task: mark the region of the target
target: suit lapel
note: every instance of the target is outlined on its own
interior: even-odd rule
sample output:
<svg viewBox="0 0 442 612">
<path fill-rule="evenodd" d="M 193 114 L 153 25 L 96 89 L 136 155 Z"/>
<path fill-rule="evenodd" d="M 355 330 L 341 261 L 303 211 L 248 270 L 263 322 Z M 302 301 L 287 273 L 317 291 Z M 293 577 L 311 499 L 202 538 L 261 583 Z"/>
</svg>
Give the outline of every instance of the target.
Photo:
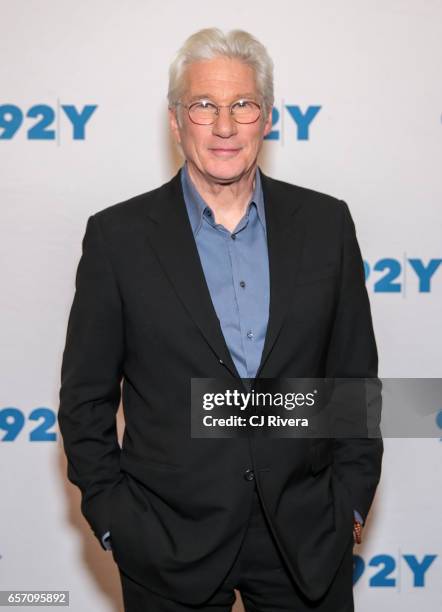
<svg viewBox="0 0 442 612">
<path fill-rule="evenodd" d="M 281 330 L 288 307 L 293 297 L 293 291 L 292 286 L 300 264 L 303 242 L 305 233 L 300 220 L 300 216 L 296 214 L 301 208 L 301 201 L 294 201 L 294 189 L 289 189 L 287 184 L 273 179 L 265 175 L 261 170 L 262 185 L 264 198 L 267 234 L 270 283 L 270 297 L 269 320 L 262 354 L 256 377 L 261 375 L 266 361 Z"/>
<path fill-rule="evenodd" d="M 187 212 L 181 185 L 180 170 L 172 179 L 157 191 L 156 198 L 148 212 L 150 222 L 147 227 L 149 241 L 180 300 L 212 349 L 234 376 L 240 377 L 227 346 L 208 288 Z M 279 334 L 291 295 L 291 285 L 300 257 L 303 231 L 293 223 L 294 213 L 301 204 L 289 200 L 292 193 L 284 189 L 283 184 L 266 176 L 261 171 L 265 208 L 270 276 L 270 310 L 267 331 L 260 364 L 257 375 L 259 375 Z"/>
</svg>

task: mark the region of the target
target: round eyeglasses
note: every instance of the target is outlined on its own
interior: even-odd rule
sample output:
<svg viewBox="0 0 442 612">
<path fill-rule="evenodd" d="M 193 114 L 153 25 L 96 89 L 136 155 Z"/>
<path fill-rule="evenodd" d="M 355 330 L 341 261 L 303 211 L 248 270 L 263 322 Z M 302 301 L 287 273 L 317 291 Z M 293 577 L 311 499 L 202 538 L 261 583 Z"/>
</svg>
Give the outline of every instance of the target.
<svg viewBox="0 0 442 612">
<path fill-rule="evenodd" d="M 244 124 L 253 123 L 257 121 L 261 114 L 261 106 L 257 103 L 251 100 L 241 99 L 229 105 L 218 105 L 209 100 L 203 99 L 188 105 L 178 102 L 176 104 L 187 108 L 189 117 L 192 122 L 199 125 L 210 125 L 214 123 L 219 115 L 219 108 L 229 108 L 230 114 L 237 123 Z"/>
</svg>

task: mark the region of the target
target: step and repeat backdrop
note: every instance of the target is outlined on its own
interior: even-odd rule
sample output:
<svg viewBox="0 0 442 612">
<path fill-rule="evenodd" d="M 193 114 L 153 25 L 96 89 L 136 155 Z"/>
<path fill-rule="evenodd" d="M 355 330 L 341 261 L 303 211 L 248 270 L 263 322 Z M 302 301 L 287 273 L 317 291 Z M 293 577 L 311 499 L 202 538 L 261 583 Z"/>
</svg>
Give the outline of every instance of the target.
<svg viewBox="0 0 442 612">
<path fill-rule="evenodd" d="M 441 378 L 442 230 L 442 82 L 440 77 L 442 2 L 438 0 L 334 0 L 274 0 L 271 4 L 230 0 L 221 3 L 135 0 L 40 1 L 0 2 L 2 33 L 0 38 L 1 274 L 0 515 L 0 590 L 69 590 L 72 611 L 110 612 L 123 610 L 118 571 L 110 553 L 103 551 L 80 513 L 80 492 L 66 480 L 66 461 L 56 421 L 61 361 L 78 260 L 88 215 L 166 182 L 183 162 L 168 132 L 166 96 L 169 64 L 184 39 L 202 27 L 247 29 L 265 44 L 275 63 L 274 127 L 263 146 L 259 165 L 270 176 L 337 196 L 349 204 L 363 255 L 383 378 Z M 441 438 L 386 438 L 382 479 L 366 526 L 364 544 L 355 547 L 354 586 L 356 609 L 362 612 L 412 611 L 435 612 L 442 609 L 441 454 Z M 120 439 L 125 425 L 121 407 L 117 416 Z M 243 610 L 239 596 L 234 610 Z"/>
</svg>

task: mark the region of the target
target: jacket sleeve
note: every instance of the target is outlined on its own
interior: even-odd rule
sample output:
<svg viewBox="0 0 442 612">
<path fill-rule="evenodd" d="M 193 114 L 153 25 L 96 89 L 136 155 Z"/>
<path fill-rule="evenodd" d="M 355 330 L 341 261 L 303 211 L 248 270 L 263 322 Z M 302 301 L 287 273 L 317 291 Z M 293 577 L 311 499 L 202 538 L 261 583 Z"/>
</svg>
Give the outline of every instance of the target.
<svg viewBox="0 0 442 612">
<path fill-rule="evenodd" d="M 92 215 L 88 220 L 82 246 L 82 254 L 77 268 L 74 297 L 69 316 L 61 370 L 61 385 L 59 396 L 58 422 L 67 458 L 67 475 L 69 480 L 80 488 L 82 496 L 81 511 L 103 547 L 101 536 L 110 526 L 110 492 L 120 478 L 120 448 L 117 437 L 116 416 L 121 396 L 120 388 L 124 350 L 124 331 L 121 300 L 116 280 L 96 216 Z"/>
<path fill-rule="evenodd" d="M 342 230 L 341 275 L 338 302 L 326 363 L 326 376 L 331 378 L 358 379 L 352 387 L 357 389 L 355 406 L 347 403 L 346 410 L 352 409 L 361 426 L 363 417 L 367 435 L 359 437 L 348 437 L 339 436 L 334 439 L 334 470 L 347 488 L 354 508 L 358 510 L 365 521 L 374 497 L 380 477 L 383 452 L 383 444 L 379 427 L 381 401 L 380 394 L 381 383 L 378 378 L 378 357 L 368 296 L 365 284 L 364 266 L 356 236 L 354 223 L 346 203 L 342 201 Z M 341 386 L 341 394 L 344 398 L 351 397 L 351 385 L 347 385 L 349 392 Z M 370 390 L 367 396 L 364 386 Z"/>
</svg>

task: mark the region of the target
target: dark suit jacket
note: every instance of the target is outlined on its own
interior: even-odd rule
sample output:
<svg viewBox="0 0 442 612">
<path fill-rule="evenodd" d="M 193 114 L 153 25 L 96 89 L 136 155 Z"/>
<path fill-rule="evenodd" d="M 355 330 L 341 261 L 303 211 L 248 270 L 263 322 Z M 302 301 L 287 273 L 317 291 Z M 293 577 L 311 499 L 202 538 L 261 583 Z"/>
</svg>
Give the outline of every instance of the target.
<svg viewBox="0 0 442 612">
<path fill-rule="evenodd" d="M 68 478 L 82 490 L 82 512 L 98 539 L 110 528 L 114 558 L 123 571 L 159 594 L 196 605 L 211 594 L 226 573 L 240 544 L 252 502 L 253 486 L 243 475 L 251 468 L 274 534 L 296 582 L 308 598 L 318 599 L 328 587 L 352 538 L 353 507 L 366 518 L 381 474 L 382 439 L 321 439 L 243 438 L 197 439 L 190 436 L 190 378 L 238 377 L 209 294 L 190 225 L 178 174 L 156 189 L 100 211 L 88 219 L 76 280 L 76 291 L 69 318 L 62 368 L 58 420 L 68 460 Z M 352 218 L 345 203 L 330 196 L 262 175 L 267 229 L 271 289 L 269 324 L 257 377 L 377 377 L 377 353 L 362 263 Z M 122 450 L 117 443 L 115 416 L 120 400 L 121 379 L 125 425 Z"/>
</svg>

